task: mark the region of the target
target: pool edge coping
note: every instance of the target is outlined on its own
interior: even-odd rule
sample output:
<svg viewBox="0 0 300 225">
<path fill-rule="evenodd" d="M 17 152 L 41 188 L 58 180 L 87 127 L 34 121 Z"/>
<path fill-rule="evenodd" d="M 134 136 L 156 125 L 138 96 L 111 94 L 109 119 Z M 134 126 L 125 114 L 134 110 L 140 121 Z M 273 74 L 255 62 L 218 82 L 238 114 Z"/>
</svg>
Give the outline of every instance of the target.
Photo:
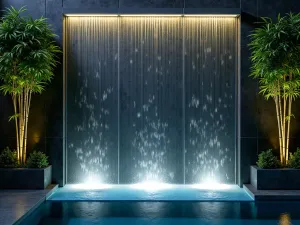
<svg viewBox="0 0 300 225">
<path fill-rule="evenodd" d="M 48 186 L 49 188 L 49 190 L 43 197 L 24 214 L 18 219 L 11 224 L 14 225 L 18 225 L 22 223 L 27 217 L 31 215 L 32 212 L 36 209 L 49 198 L 52 194 L 56 192 L 58 188 L 58 184 L 51 184 Z"/>
</svg>

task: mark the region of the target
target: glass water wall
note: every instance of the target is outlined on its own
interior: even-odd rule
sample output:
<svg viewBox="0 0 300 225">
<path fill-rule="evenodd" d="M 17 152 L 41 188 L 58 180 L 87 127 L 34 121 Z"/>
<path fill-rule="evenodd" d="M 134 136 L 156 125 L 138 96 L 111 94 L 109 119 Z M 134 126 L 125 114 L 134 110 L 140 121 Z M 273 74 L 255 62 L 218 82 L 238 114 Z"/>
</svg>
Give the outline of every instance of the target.
<svg viewBox="0 0 300 225">
<path fill-rule="evenodd" d="M 198 183 L 212 180 L 224 183 L 235 183 L 236 145 L 236 103 L 237 57 L 237 19 L 228 17 L 138 17 L 66 17 L 66 52 L 67 104 L 66 109 L 67 183 L 99 182 L 117 184 L 124 184 L 153 181 L 179 184 Z"/>
</svg>

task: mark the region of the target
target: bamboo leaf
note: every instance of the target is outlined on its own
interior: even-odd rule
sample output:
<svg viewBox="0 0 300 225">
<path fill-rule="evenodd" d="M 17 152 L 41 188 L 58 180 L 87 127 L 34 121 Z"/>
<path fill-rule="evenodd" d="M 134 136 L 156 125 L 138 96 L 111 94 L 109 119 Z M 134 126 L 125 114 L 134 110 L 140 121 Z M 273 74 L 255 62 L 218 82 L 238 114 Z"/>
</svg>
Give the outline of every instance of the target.
<svg viewBox="0 0 300 225">
<path fill-rule="evenodd" d="M 293 118 L 294 118 L 296 117 L 292 114 L 285 117 L 285 119 L 286 121 L 290 121 L 292 117 Z"/>
<path fill-rule="evenodd" d="M 16 119 L 20 117 L 20 114 L 15 114 L 9 117 L 9 122 Z"/>
</svg>

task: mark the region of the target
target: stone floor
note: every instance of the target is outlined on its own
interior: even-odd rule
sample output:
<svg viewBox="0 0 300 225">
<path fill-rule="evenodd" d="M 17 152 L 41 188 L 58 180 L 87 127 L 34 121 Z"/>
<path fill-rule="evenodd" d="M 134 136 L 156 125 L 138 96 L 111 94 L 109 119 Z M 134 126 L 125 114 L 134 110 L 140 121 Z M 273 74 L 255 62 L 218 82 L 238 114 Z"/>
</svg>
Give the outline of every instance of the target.
<svg viewBox="0 0 300 225">
<path fill-rule="evenodd" d="M 246 184 L 243 186 L 244 190 L 248 192 L 250 196 L 252 196 L 255 201 L 264 200 L 269 201 L 267 200 L 274 201 L 299 201 L 300 199 L 300 190 L 258 190 L 253 186 L 250 184 Z"/>
<path fill-rule="evenodd" d="M 57 188 L 57 185 L 50 185 L 47 189 L 43 190 L 0 190 L 0 225 L 11 225 L 15 223 L 25 217 L 28 213 L 32 211 L 48 198 Z"/>
</svg>

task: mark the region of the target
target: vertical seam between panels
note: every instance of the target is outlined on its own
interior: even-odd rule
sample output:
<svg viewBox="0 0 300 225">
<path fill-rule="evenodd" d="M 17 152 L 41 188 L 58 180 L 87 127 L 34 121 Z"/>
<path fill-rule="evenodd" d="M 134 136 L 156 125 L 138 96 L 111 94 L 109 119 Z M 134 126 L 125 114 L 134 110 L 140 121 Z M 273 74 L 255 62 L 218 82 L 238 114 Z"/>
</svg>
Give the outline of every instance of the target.
<svg viewBox="0 0 300 225">
<path fill-rule="evenodd" d="M 118 72 L 118 184 L 120 184 L 120 17 L 118 17 L 117 20 L 117 24 L 118 42 L 117 46 L 118 50 L 118 66 L 117 64 Z"/>
<path fill-rule="evenodd" d="M 183 57 L 182 62 L 182 130 L 183 144 L 182 142 L 183 150 L 183 181 L 184 185 L 186 183 L 185 172 L 185 19 L 186 18 L 182 17 L 182 55 Z"/>
</svg>

